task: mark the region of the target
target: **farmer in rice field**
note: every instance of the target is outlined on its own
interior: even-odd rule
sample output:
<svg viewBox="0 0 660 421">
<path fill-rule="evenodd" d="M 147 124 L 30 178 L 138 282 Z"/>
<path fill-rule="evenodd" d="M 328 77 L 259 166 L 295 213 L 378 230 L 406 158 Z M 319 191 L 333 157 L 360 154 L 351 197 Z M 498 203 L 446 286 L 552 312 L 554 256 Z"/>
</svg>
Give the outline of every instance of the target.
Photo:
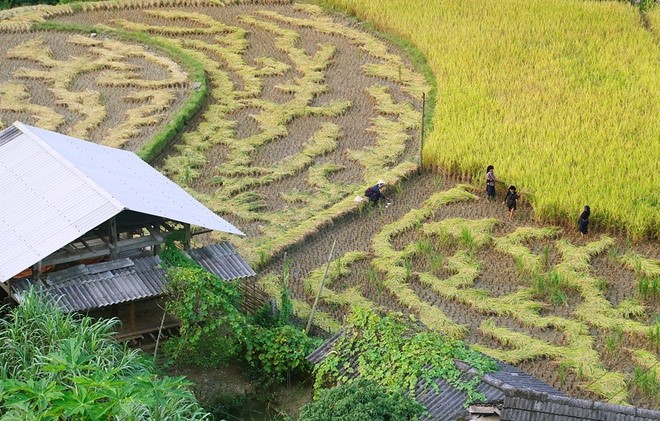
<svg viewBox="0 0 660 421">
<path fill-rule="evenodd" d="M 365 195 L 371 203 L 371 204 L 375 206 L 379 200 L 387 201 L 387 199 L 383 193 L 383 190 L 385 186 L 385 182 L 381 179 L 375 185 L 370 187 L 365 190 Z"/>
<path fill-rule="evenodd" d="M 492 202 L 495 200 L 496 193 L 495 192 L 495 185 L 496 179 L 494 175 L 494 166 L 489 164 L 487 168 L 486 181 L 486 189 L 488 200 Z"/>
<path fill-rule="evenodd" d="M 516 202 L 519 197 L 516 191 L 516 186 L 511 185 L 508 190 L 503 204 L 507 204 L 506 205 L 509 211 L 509 216 L 508 218 L 510 222 L 513 218 L 514 214 L 517 207 L 517 203 Z"/>
<path fill-rule="evenodd" d="M 581 233 L 583 237 L 587 235 L 588 229 L 588 219 L 590 215 L 590 207 L 585 205 L 583 211 L 580 215 L 578 221 L 578 229 L 580 233 Z"/>
</svg>

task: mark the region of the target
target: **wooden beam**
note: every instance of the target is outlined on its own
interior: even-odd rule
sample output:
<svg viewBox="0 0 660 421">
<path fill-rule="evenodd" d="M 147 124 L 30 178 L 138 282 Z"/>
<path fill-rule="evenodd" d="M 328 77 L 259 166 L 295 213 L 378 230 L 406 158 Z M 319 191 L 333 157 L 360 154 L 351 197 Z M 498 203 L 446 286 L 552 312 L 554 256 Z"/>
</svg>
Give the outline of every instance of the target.
<svg viewBox="0 0 660 421">
<path fill-rule="evenodd" d="M 145 236 L 133 238 L 122 240 L 117 243 L 117 254 L 124 252 L 132 250 L 153 246 L 162 242 L 150 235 L 149 236 Z"/>
<path fill-rule="evenodd" d="M 92 250 L 85 240 L 80 240 L 80 241 L 85 247 L 88 251 L 92 251 Z"/>
<path fill-rule="evenodd" d="M 161 221 L 161 225 L 166 229 L 163 231 L 172 232 L 176 230 L 176 228 L 166 221 Z"/>
<path fill-rule="evenodd" d="M 11 292 L 10 283 L 12 279 L 11 278 L 5 282 L 0 282 L 0 287 L 10 296 L 11 296 Z"/>
<path fill-rule="evenodd" d="M 151 235 L 152 236 L 160 242 L 164 242 L 164 238 L 160 235 L 162 233 L 155 228 L 151 226 L 146 226 L 146 228 Z"/>
<path fill-rule="evenodd" d="M 103 248 L 89 252 L 74 253 L 63 255 L 65 256 L 52 255 L 48 257 L 43 260 L 44 265 L 53 265 L 83 260 L 98 257 L 106 256 L 111 254 L 111 250 L 108 246 Z"/>
<path fill-rule="evenodd" d="M 494 414 L 499 413 L 496 406 L 494 405 L 481 404 L 483 405 L 476 404 L 478 405 L 473 405 L 469 406 L 468 411 L 471 414 Z"/>
<path fill-rule="evenodd" d="M 115 256 L 115 260 L 120 257 L 119 254 L 127 251 L 153 246 L 163 242 L 149 235 L 147 236 L 132 238 L 118 241 L 114 244 L 91 247 L 92 251 L 85 251 L 76 253 L 60 254 L 54 254 L 42 260 L 44 265 L 51 265 L 77 261 L 98 257 L 107 256 Z"/>
<path fill-rule="evenodd" d="M 207 229 L 202 229 L 204 230 L 199 230 L 192 233 L 191 232 L 191 236 L 195 236 L 204 234 L 209 233 L 214 231 L 215 230 Z"/>
</svg>

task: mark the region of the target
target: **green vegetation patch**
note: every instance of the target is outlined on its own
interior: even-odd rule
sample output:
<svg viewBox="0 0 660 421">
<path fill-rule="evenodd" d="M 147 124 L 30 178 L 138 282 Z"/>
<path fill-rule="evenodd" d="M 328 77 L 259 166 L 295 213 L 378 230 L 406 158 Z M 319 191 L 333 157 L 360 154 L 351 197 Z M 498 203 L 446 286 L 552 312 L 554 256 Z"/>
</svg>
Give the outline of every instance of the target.
<svg viewBox="0 0 660 421">
<path fill-rule="evenodd" d="M 192 384 L 180 377 L 158 377 L 154 366 L 141 351 L 128 349 L 127 345 L 118 343 L 112 336 L 117 319 L 95 321 L 88 317 L 64 313 L 42 294 L 31 292 L 24 297 L 22 304 L 0 320 L 0 340 L 3 345 L 0 349 L 0 416 L 4 419 L 26 420 L 49 419 L 171 419 L 201 420 L 209 418 L 188 388 Z"/>
</svg>

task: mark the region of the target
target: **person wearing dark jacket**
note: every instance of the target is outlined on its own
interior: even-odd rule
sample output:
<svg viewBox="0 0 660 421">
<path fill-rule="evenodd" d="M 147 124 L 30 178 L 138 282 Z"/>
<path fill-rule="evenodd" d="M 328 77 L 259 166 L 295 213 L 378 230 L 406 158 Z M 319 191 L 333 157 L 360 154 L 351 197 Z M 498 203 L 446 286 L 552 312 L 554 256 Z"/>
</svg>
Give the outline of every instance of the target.
<svg viewBox="0 0 660 421">
<path fill-rule="evenodd" d="M 586 236 L 588 231 L 588 219 L 590 215 L 590 207 L 585 205 L 583 211 L 580 215 L 578 221 L 578 229 L 582 236 Z"/>
<path fill-rule="evenodd" d="M 385 184 L 384 180 L 379 180 L 376 185 L 370 187 L 366 190 L 365 195 L 373 205 L 377 204 L 379 200 L 385 201 L 386 197 L 384 196 L 383 191 Z"/>
<path fill-rule="evenodd" d="M 517 200 L 519 196 L 516 191 L 516 186 L 511 185 L 508 190 L 505 199 L 504 203 L 507 207 L 509 211 L 509 215 L 508 219 L 511 221 L 514 215 L 517 208 Z"/>
</svg>

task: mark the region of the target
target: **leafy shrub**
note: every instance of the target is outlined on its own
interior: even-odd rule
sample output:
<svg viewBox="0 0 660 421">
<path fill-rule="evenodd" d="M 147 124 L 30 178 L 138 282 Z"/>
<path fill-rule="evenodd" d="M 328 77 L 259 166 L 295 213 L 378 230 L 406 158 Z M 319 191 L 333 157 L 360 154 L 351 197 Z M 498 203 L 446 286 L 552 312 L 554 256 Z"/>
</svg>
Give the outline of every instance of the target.
<svg viewBox="0 0 660 421">
<path fill-rule="evenodd" d="M 168 285 L 167 289 L 170 295 L 166 305 L 167 311 L 181 322 L 181 337 L 168 343 L 166 350 L 177 360 L 185 350 L 187 360 L 197 365 L 210 366 L 217 366 L 239 355 L 240 345 L 245 342 L 245 330 L 247 322 L 236 306 L 241 295 L 235 282 L 223 281 L 213 274 L 200 267 L 174 267 L 167 271 Z"/>
<path fill-rule="evenodd" d="M 323 421 L 328 420 L 343 421 L 366 420 L 372 421 L 387 420 L 407 420 L 416 419 L 425 412 L 424 406 L 411 399 L 401 392 L 392 393 L 374 382 L 363 379 L 329 389 L 319 390 L 314 401 L 303 407 L 299 421 Z"/>
<path fill-rule="evenodd" d="M 286 374 L 294 374 L 306 370 L 311 371 L 311 366 L 305 358 L 320 344 L 318 340 L 308 337 L 302 329 L 289 325 L 266 328 L 256 327 L 247 343 L 246 358 L 252 372 L 260 376 L 266 376 L 269 382 L 277 383 L 286 380 Z"/>
<path fill-rule="evenodd" d="M 312 368 L 305 358 L 320 342 L 309 337 L 300 329 L 288 324 L 292 306 L 288 288 L 284 288 L 282 295 L 282 310 L 276 319 L 265 308 L 253 319 L 239 312 L 240 293 L 237 283 L 222 280 L 199 266 L 180 252 L 172 242 L 168 242 L 161 256 L 171 267 L 167 271 L 169 298 L 166 309 L 181 322 L 181 337 L 170 341 L 166 348 L 175 359 L 181 357 L 185 351 L 186 361 L 196 365 L 217 366 L 243 355 L 251 371 L 265 386 L 284 381 L 287 374 L 293 374 Z"/>
</svg>

